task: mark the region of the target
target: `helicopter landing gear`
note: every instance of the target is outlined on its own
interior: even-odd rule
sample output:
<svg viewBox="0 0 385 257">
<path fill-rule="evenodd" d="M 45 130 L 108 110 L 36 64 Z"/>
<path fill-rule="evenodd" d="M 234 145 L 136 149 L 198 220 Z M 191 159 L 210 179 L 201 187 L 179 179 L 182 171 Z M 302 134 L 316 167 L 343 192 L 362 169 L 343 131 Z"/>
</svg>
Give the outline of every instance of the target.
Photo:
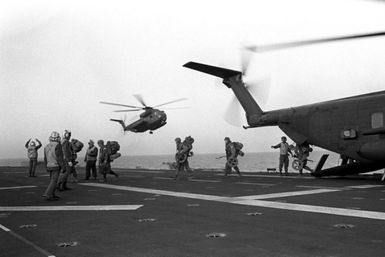
<svg viewBox="0 0 385 257">
<path fill-rule="evenodd" d="M 150 131 L 149 134 L 153 134 L 153 131 Z"/>
</svg>

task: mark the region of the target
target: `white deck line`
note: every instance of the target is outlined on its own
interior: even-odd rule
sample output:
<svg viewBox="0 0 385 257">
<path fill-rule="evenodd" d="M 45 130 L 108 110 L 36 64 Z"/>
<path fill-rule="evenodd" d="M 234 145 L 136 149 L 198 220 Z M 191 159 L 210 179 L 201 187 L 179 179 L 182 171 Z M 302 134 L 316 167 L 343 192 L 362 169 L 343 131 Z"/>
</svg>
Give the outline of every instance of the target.
<svg viewBox="0 0 385 257">
<path fill-rule="evenodd" d="M 144 205 L 95 205 L 83 206 L 71 205 L 67 205 L 65 206 L 0 206 L 0 211 L 98 211 L 121 210 L 136 210 L 143 206 Z"/>
<path fill-rule="evenodd" d="M 297 196 L 313 194 L 327 193 L 331 192 L 342 191 L 338 189 L 315 189 L 313 190 L 307 190 L 288 192 L 274 193 L 270 194 L 254 195 L 239 197 L 236 198 L 240 199 L 249 200 L 253 200 L 268 199 L 275 198 L 279 198 L 286 197 Z"/>
<path fill-rule="evenodd" d="M 28 186 L 22 186 L 8 187 L 0 187 L 0 190 L 4 190 L 15 189 L 30 188 L 34 188 L 38 186 L 30 185 Z"/>
</svg>

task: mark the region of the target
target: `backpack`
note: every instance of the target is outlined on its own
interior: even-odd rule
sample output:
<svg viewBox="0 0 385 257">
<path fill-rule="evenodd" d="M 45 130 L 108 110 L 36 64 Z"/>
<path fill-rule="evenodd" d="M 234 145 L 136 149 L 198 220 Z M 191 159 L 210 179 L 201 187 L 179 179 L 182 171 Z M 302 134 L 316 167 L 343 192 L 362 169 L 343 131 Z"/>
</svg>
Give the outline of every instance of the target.
<svg viewBox="0 0 385 257">
<path fill-rule="evenodd" d="M 236 150 L 239 151 L 243 148 L 243 144 L 242 144 L 238 142 L 233 142 L 233 144 Z"/>
<path fill-rule="evenodd" d="M 74 151 L 76 153 L 81 151 L 84 145 L 82 142 L 76 139 L 73 139 L 71 140 L 72 148 Z"/>
<path fill-rule="evenodd" d="M 118 142 L 116 141 L 110 141 L 110 151 L 111 155 L 113 155 L 117 153 L 120 149 L 120 146 Z"/>
</svg>

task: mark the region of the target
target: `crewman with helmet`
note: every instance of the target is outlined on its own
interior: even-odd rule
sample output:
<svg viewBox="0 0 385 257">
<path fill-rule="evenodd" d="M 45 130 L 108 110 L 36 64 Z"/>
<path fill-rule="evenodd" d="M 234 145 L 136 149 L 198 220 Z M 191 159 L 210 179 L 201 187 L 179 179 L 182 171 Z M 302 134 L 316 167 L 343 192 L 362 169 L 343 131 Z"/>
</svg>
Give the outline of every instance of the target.
<svg viewBox="0 0 385 257">
<path fill-rule="evenodd" d="M 56 189 L 60 171 L 65 165 L 64 163 L 62 147 L 60 143 L 60 136 L 58 132 L 54 131 L 49 138 L 49 143 L 45 146 L 44 151 L 44 160 L 47 170 L 50 176 L 50 182 L 43 196 L 46 200 L 50 201 L 54 201 L 60 198 L 54 194 Z"/>
<path fill-rule="evenodd" d="M 225 143 L 226 160 L 225 171 L 225 175 L 224 173 L 225 178 L 229 173 L 230 175 L 232 168 L 238 173 L 239 177 L 241 177 L 241 174 L 238 165 L 238 158 L 237 160 L 238 155 L 244 156 L 243 155 L 245 154 L 240 150 L 243 148 L 243 144 L 236 142 L 232 142 L 229 137 L 225 137 L 224 139 Z"/>
<path fill-rule="evenodd" d="M 38 155 L 38 151 L 39 149 L 42 145 L 40 141 L 37 138 L 35 139 L 38 144 L 37 146 L 36 143 L 30 139 L 26 142 L 25 146 L 27 149 L 27 155 L 29 159 L 29 177 L 36 177 L 35 170 L 36 170 Z"/>
<path fill-rule="evenodd" d="M 89 180 L 92 171 L 92 175 L 95 180 L 97 179 L 96 163 L 98 154 L 98 149 L 99 148 L 95 147 L 93 139 L 88 142 L 89 147 L 87 149 L 85 157 L 84 162 L 86 162 L 86 173 L 85 180 Z"/>
<path fill-rule="evenodd" d="M 70 140 L 71 136 L 71 131 L 67 130 L 65 130 L 63 135 L 63 139 L 61 143 L 63 152 L 64 164 L 64 170 L 59 179 L 58 186 L 59 191 L 72 190 L 67 185 L 68 178 L 71 173 L 74 166 L 74 154 Z"/>
<path fill-rule="evenodd" d="M 284 136 L 281 137 L 281 142 L 278 144 L 274 146 L 271 146 L 271 148 L 276 149 L 280 148 L 279 165 L 279 170 L 281 176 L 282 174 L 282 168 L 284 167 L 286 177 L 288 174 L 289 158 L 288 154 L 292 155 L 292 153 L 289 145 L 287 142 L 287 138 Z"/>
</svg>

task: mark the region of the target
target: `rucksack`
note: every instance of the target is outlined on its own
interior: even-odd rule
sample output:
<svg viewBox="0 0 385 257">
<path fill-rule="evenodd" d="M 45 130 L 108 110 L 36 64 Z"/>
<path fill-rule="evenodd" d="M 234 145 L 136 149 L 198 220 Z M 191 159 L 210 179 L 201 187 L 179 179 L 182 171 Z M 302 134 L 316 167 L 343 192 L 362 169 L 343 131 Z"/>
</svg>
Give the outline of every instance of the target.
<svg viewBox="0 0 385 257">
<path fill-rule="evenodd" d="M 233 142 L 233 144 L 236 150 L 239 151 L 243 148 L 243 144 L 238 142 Z"/>
<path fill-rule="evenodd" d="M 112 155 L 117 153 L 120 149 L 120 146 L 118 142 L 116 141 L 110 141 L 110 152 Z"/>
<path fill-rule="evenodd" d="M 82 142 L 76 139 L 73 139 L 71 140 L 72 148 L 74 151 L 76 153 L 81 151 L 84 145 Z"/>
</svg>

